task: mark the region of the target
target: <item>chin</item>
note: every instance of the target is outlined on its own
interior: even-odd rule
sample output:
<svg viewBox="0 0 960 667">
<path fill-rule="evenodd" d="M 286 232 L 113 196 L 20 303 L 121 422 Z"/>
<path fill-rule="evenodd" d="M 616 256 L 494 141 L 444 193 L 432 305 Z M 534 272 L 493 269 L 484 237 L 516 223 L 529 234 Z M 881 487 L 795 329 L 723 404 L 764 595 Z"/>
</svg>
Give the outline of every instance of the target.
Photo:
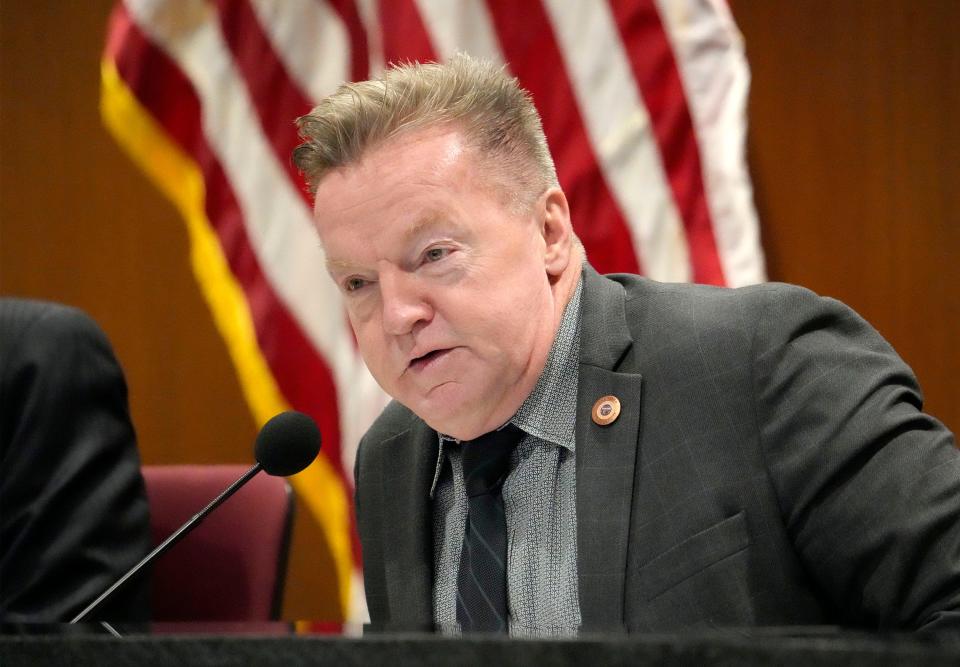
<svg viewBox="0 0 960 667">
<path fill-rule="evenodd" d="M 482 427 L 482 418 L 478 416 L 478 402 L 475 397 L 445 395 L 440 397 L 436 396 L 406 404 L 412 411 L 432 428 L 443 434 L 460 439 L 469 439 L 481 434 L 472 432 Z"/>
<path fill-rule="evenodd" d="M 451 421 L 440 423 L 436 423 L 426 422 L 430 427 L 442 434 L 463 441 L 471 440 L 478 437 L 486 432 L 484 428 L 477 424 L 464 420 L 462 421 Z"/>
</svg>

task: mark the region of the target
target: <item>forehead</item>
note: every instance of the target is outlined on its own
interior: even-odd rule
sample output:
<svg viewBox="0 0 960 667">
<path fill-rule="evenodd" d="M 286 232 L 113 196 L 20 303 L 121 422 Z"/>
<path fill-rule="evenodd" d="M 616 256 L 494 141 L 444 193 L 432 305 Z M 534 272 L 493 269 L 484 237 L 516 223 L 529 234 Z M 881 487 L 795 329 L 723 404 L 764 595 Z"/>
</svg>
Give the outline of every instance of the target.
<svg viewBox="0 0 960 667">
<path fill-rule="evenodd" d="M 465 209 L 493 205 L 479 167 L 476 150 L 470 146 L 458 130 L 445 127 L 411 131 L 374 147 L 357 162 L 329 173 L 318 184 L 314 206 L 315 225 L 325 250 L 330 268 L 336 268 L 344 259 L 352 262 L 360 256 L 382 256 L 401 250 L 400 244 L 432 231 L 440 224 L 448 227 L 453 221 L 466 219 Z"/>
<path fill-rule="evenodd" d="M 314 206 L 314 211 L 318 216 L 341 203 L 346 203 L 343 198 L 345 188 L 363 187 L 365 192 L 356 194 L 385 194 L 403 183 L 422 183 L 439 182 L 452 173 L 472 169 L 474 150 L 469 148 L 461 132 L 451 127 L 431 127 L 406 132 L 385 141 L 364 152 L 358 160 L 327 173 L 317 185 Z"/>
<path fill-rule="evenodd" d="M 475 206 L 508 207 L 513 200 L 512 187 L 503 182 L 504 178 L 497 173 L 499 165 L 483 155 L 456 127 L 445 125 L 414 130 L 402 134 L 372 148 L 356 162 L 328 173 L 318 184 L 314 204 L 315 224 L 325 247 L 331 232 L 340 228 L 343 222 L 365 222 L 372 226 L 384 219 L 411 224 L 424 224 L 423 218 L 440 217 L 469 201 Z"/>
</svg>

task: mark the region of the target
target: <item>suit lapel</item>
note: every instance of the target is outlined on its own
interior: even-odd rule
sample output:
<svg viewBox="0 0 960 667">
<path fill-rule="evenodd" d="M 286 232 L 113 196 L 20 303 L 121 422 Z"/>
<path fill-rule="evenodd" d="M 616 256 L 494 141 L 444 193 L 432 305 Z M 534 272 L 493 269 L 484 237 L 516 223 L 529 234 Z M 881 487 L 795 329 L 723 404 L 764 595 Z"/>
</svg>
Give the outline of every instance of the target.
<svg viewBox="0 0 960 667">
<path fill-rule="evenodd" d="M 395 629 L 412 630 L 428 630 L 433 628 L 432 597 L 433 574 L 432 517 L 429 493 L 438 454 L 437 434 L 417 419 L 410 431 L 401 434 L 379 448 L 384 455 L 381 465 L 383 484 L 384 517 L 383 526 L 383 551 L 389 613 L 389 625 Z"/>
<path fill-rule="evenodd" d="M 579 599 L 583 631 L 616 631 L 624 629 L 624 583 L 639 431 L 641 375 L 615 372 L 617 367 L 632 345 L 632 339 L 624 316 L 625 297 L 622 285 L 603 278 L 587 265 L 584 270 L 580 367 L 576 435 L 577 530 Z M 620 417 L 607 426 L 599 426 L 592 420 L 591 411 L 596 400 L 607 395 L 617 396 L 621 405 Z"/>
</svg>

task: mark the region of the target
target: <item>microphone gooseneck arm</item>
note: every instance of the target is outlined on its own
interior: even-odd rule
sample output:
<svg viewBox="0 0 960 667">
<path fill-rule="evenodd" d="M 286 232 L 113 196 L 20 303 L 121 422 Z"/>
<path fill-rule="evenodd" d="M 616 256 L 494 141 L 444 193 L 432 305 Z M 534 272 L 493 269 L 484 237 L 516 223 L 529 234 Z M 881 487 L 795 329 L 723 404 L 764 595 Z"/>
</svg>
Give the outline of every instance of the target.
<svg viewBox="0 0 960 667">
<path fill-rule="evenodd" d="M 252 478 L 263 469 L 262 465 L 258 462 L 248 471 L 172 534 L 78 614 L 68 623 L 75 624 L 82 621 L 103 604 L 120 588 L 140 573 L 144 567 L 151 563 L 177 543 L 198 525 L 211 512 L 231 496 Z"/>
</svg>

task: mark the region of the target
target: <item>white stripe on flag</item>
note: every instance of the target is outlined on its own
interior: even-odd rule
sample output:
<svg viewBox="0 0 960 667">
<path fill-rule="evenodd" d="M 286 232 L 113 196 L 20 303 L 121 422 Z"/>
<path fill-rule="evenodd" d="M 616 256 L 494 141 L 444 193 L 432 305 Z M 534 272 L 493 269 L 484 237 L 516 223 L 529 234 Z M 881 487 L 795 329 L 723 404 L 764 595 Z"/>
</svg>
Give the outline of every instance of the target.
<svg viewBox="0 0 960 667">
<path fill-rule="evenodd" d="M 242 209 L 248 237 L 264 272 L 280 298 L 302 323 L 307 323 L 308 338 L 329 358 L 342 350 L 330 346 L 339 336 L 341 316 L 320 318 L 317 309 L 303 310 L 301 300 L 294 297 L 305 283 L 313 286 L 315 299 L 323 303 L 337 296 L 323 269 L 324 258 L 313 229 L 309 210 L 294 185 L 282 170 L 272 149 L 266 141 L 246 88 L 220 32 L 215 10 L 201 0 L 183 0 L 175 4 L 160 0 L 128 0 L 128 6 L 141 27 L 176 63 L 192 83 L 201 102 L 204 135 L 220 162 Z M 193 21 L 188 28 L 184 23 L 186 18 Z"/>
<path fill-rule="evenodd" d="M 369 78 L 376 78 L 384 71 L 384 61 L 382 31 L 379 13 L 379 0 L 356 0 L 357 9 L 366 34 L 369 59 Z"/>
<path fill-rule="evenodd" d="M 723 272 L 728 286 L 740 286 L 766 280 L 757 217 L 753 202 L 752 188 L 745 159 L 746 122 L 746 106 L 750 77 L 741 36 L 725 3 L 721 0 L 656 0 L 659 13 L 674 52 L 694 126 L 702 163 L 704 186 Z"/>
<path fill-rule="evenodd" d="M 641 98 L 618 30 L 606 3 L 589 0 L 545 0 L 544 5 L 554 29 L 590 139 L 613 196 L 629 225 L 635 248 L 645 275 L 660 281 L 689 281 L 692 274 L 684 230 L 665 174 L 648 112 Z"/>
<path fill-rule="evenodd" d="M 437 57 L 442 60 L 448 60 L 459 51 L 500 63 L 504 61 L 491 18 L 484 0 L 463 0 L 454 3 L 447 0 L 417 0 L 417 5 L 424 24 L 437 52 Z"/>
<path fill-rule="evenodd" d="M 274 50 L 292 79 L 296 81 L 304 95 L 314 102 L 333 92 L 338 85 L 350 78 L 350 61 L 351 47 L 348 33 L 340 16 L 321 0 L 251 0 L 251 6 Z"/>
</svg>

